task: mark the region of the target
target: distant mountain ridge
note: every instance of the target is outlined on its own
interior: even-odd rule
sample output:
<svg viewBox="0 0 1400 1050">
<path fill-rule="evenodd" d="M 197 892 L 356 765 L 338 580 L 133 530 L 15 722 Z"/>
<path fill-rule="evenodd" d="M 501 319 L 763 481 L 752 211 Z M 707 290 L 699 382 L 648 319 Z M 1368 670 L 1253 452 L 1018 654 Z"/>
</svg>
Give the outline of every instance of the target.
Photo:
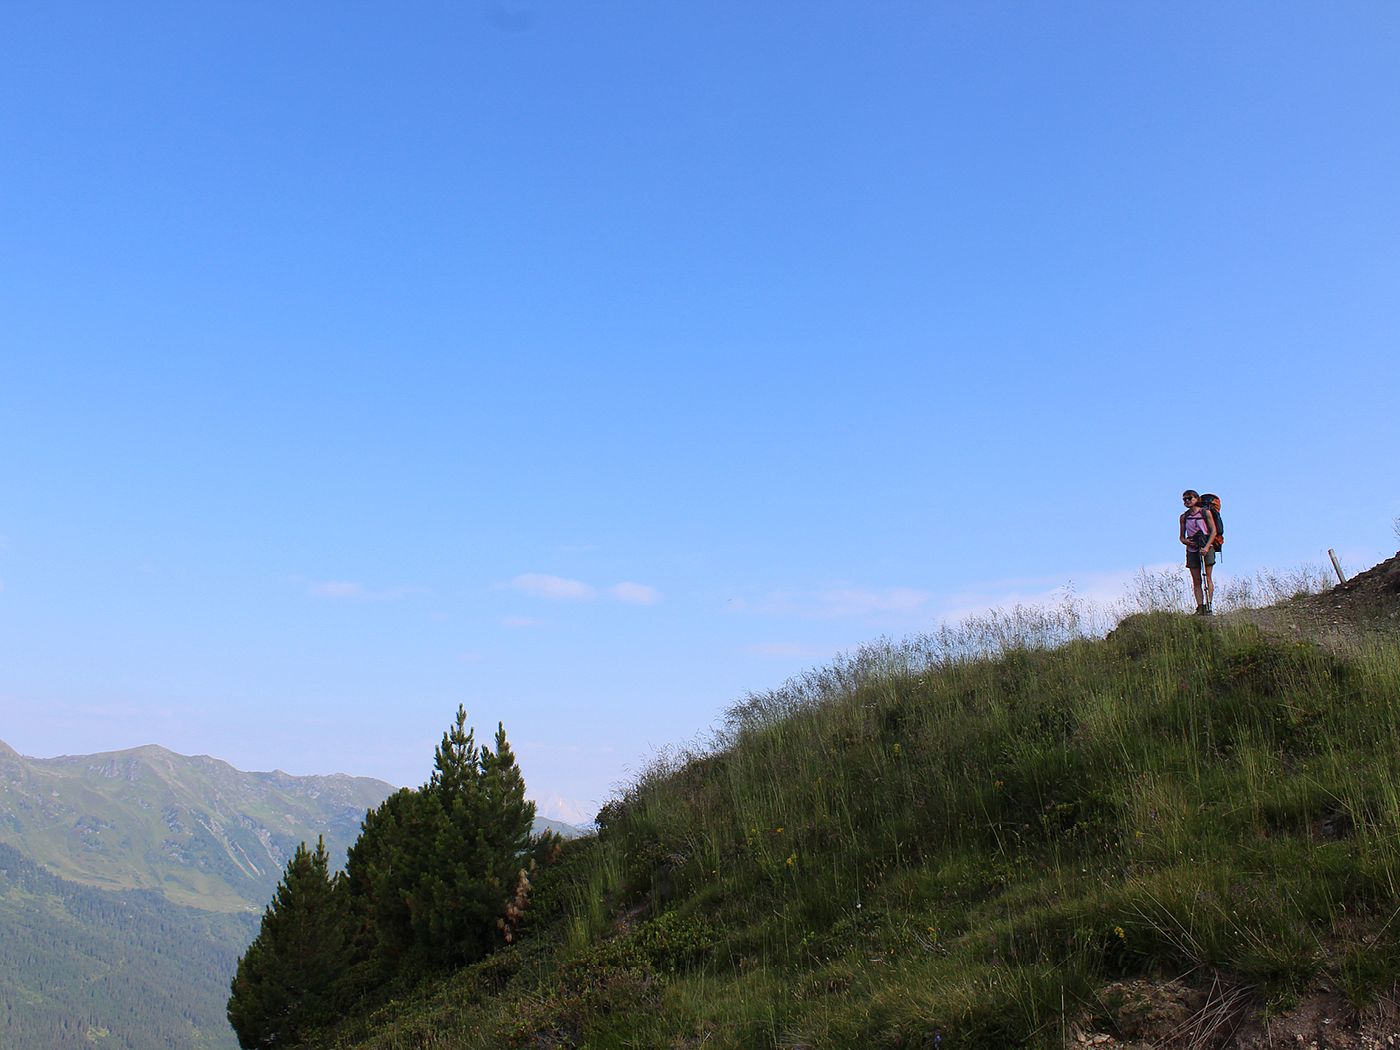
<svg viewBox="0 0 1400 1050">
<path fill-rule="evenodd" d="M 393 792 L 393 786 L 376 779 L 343 775 L 296 777 L 280 772 L 244 772 L 210 756 L 183 756 L 156 745 L 91 755 L 30 759 L 0 743 L 0 840 L 65 879 L 106 889 L 152 889 L 176 903 L 217 911 L 262 910 L 298 843 L 324 835 L 331 854 L 340 861 L 356 836 L 365 813 Z"/>
<path fill-rule="evenodd" d="M 545 817 L 535 816 L 532 828 L 534 834 L 538 835 L 545 831 L 550 831 L 567 839 L 579 837 L 587 833 L 584 829 L 566 822 Z"/>
<path fill-rule="evenodd" d="M 345 776 L 293 777 L 283 773 L 245 773 L 211 756 L 184 756 L 154 745 L 92 755 L 29 759 L 0 741 L 0 998 L 10 1006 L 0 1017 L 0 1046 L 76 1048 L 97 1044 L 119 1050 L 231 1050 L 236 1044 L 223 1012 L 235 962 L 256 932 L 259 918 L 298 843 L 322 835 L 341 858 L 366 812 L 394 789 L 383 781 Z"/>
</svg>

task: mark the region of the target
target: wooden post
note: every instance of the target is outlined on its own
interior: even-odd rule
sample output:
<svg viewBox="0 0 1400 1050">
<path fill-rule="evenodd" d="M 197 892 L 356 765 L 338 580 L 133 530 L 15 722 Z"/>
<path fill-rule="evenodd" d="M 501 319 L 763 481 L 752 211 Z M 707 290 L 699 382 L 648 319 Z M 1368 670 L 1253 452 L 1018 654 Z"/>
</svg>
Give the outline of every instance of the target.
<svg viewBox="0 0 1400 1050">
<path fill-rule="evenodd" d="M 1333 549 L 1329 549 L 1328 553 L 1335 571 L 1340 583 L 1345 584 L 1347 580 L 1337 557 Z"/>
</svg>

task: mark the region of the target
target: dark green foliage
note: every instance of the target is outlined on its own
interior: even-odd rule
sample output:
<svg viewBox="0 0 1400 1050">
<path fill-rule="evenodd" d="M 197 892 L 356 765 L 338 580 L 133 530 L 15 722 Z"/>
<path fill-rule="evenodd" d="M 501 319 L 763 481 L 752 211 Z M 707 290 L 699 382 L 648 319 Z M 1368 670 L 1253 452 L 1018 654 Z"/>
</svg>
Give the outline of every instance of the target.
<svg viewBox="0 0 1400 1050">
<path fill-rule="evenodd" d="M 695 965 L 705 958 L 715 947 L 714 931 L 710 924 L 694 916 L 687 917 L 673 911 L 626 929 L 619 937 L 594 945 L 569 963 L 568 972 L 584 985 L 604 969 L 631 970 L 641 973 L 675 973 Z"/>
<path fill-rule="evenodd" d="M 440 805 L 422 791 L 401 789 L 365 817 L 361 835 L 348 851 L 346 874 L 355 944 L 354 983 L 359 987 L 370 987 L 413 965 L 416 959 L 415 917 L 423 913 L 418 888 L 431 874 L 437 839 L 443 823 Z"/>
<path fill-rule="evenodd" d="M 502 726 L 498 726 L 494 749 L 478 747 L 460 706 L 454 725 L 446 731 L 435 753 L 434 772 L 421 790 L 401 790 L 366 817 L 361 836 L 348 852 L 347 877 L 356 937 L 355 983 L 363 990 L 410 970 L 439 968 L 477 960 L 506 939 L 519 917 L 511 913 L 512 901 L 529 887 L 521 882 L 528 855 L 535 806 L 525 798 L 525 784 Z"/>
<path fill-rule="evenodd" d="M 291 861 L 271 903 L 264 914 L 258 935 L 238 964 L 227 1013 L 243 1048 L 294 1046 L 301 1032 L 331 1019 L 336 1011 L 349 961 L 349 931 L 346 896 L 340 875 L 331 876 L 323 839 L 312 853 L 302 842 Z"/>
<path fill-rule="evenodd" d="M 416 904 L 414 923 L 416 940 L 424 953 L 438 964 L 453 965 L 481 958 L 499 941 L 509 901 L 522 874 L 521 862 L 529 844 L 535 806 L 524 798 L 525 785 L 502 727 L 498 725 L 495 750 L 475 745 L 474 734 L 466 729 L 466 711 L 459 707 L 455 725 L 445 733 L 435 757 L 435 771 L 422 795 L 437 806 L 432 862 L 411 892 Z"/>
<path fill-rule="evenodd" d="M 497 947 L 511 942 L 523 925 L 530 886 L 527 871 L 559 854 L 559 838 L 548 834 L 531 843 L 534 806 L 525 799 L 525 783 L 501 725 L 492 748 L 478 747 L 461 708 L 436 750 L 433 774 L 423 788 L 399 790 L 364 817 L 360 836 L 349 850 L 345 876 L 329 877 L 323 847 L 312 854 L 300 849 L 263 920 L 263 930 L 240 962 L 227 1009 L 244 1047 L 290 1045 L 308 1028 L 325 1023 L 337 1010 L 364 1011 L 432 972 L 480 960 Z"/>
<path fill-rule="evenodd" d="M 535 815 L 535 805 L 525 798 L 526 787 L 523 776 L 507 740 L 503 725 L 498 723 L 494 751 L 483 748 L 481 764 L 481 784 L 486 810 L 487 841 L 497 856 L 507 863 L 520 855 L 529 844 Z"/>
</svg>

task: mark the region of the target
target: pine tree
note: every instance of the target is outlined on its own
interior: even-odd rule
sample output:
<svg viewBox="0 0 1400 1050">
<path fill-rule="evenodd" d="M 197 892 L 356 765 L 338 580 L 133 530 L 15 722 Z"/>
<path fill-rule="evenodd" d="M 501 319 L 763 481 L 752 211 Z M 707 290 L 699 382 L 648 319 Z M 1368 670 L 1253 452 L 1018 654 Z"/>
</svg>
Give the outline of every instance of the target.
<svg viewBox="0 0 1400 1050">
<path fill-rule="evenodd" d="M 498 924 L 515 894 L 520 865 L 527 849 L 534 816 L 534 804 L 525 800 L 525 784 L 502 727 L 499 723 L 494 750 L 475 745 L 474 732 L 466 729 L 466 711 L 460 705 L 454 726 L 446 732 L 435 756 L 435 771 L 425 791 L 438 801 L 445 819 L 438 829 L 432 867 L 413 894 L 423 907 L 414 919 L 420 943 L 437 965 L 459 964 L 483 957 L 498 943 Z"/>
<path fill-rule="evenodd" d="M 528 873 L 534 866 L 531 845 L 535 805 L 525 797 L 525 781 L 506 738 L 503 724 L 498 722 L 494 751 L 482 748 L 482 792 L 488 824 L 487 837 L 493 860 L 493 869 L 489 877 L 490 884 L 506 891 L 504 906 L 493 921 L 507 943 L 512 941 L 523 917 L 530 888 Z"/>
<path fill-rule="evenodd" d="M 508 743 L 502 722 L 498 723 L 494 752 L 484 747 L 481 753 L 481 791 L 487 824 L 487 840 L 499 864 L 503 864 L 509 875 L 514 876 L 520 858 L 529 847 L 535 814 L 535 804 L 526 799 L 524 778 Z"/>
<path fill-rule="evenodd" d="M 525 799 L 525 784 L 502 725 L 498 725 L 494 749 L 477 745 L 461 706 L 434 753 L 434 771 L 422 789 L 399 791 L 366 816 L 359 838 L 350 850 L 345 874 L 355 942 L 349 987 L 368 994 L 391 979 L 416 969 L 444 967 L 480 959 L 500 943 L 503 918 L 517 924 L 523 896 L 520 868 L 527 865 L 535 807 Z"/>
<path fill-rule="evenodd" d="M 239 961 L 228 1005 L 228 1016 L 243 1048 L 288 1046 L 295 1043 L 301 1031 L 333 1017 L 349 960 L 346 898 L 340 875 L 331 876 L 324 841 L 320 839 L 314 853 L 300 843 L 264 916 L 258 936 Z"/>
<path fill-rule="evenodd" d="M 415 889 L 414 899 L 422 905 L 415 915 L 415 926 L 420 945 L 435 964 L 446 966 L 483 957 L 492 947 L 491 929 L 498 897 L 503 908 L 504 894 L 489 881 L 491 850 L 485 830 L 486 816 L 481 770 L 483 754 L 466 725 L 467 713 L 460 704 L 453 726 L 446 731 L 435 753 L 434 771 L 424 793 L 437 804 L 441 819 L 436 828 L 432 865 Z"/>
<path fill-rule="evenodd" d="M 478 792 L 481 754 L 474 740 L 474 728 L 468 730 L 466 726 L 467 713 L 463 705 L 459 705 L 454 725 L 446 731 L 434 754 L 434 770 L 425 791 L 441 799 L 446 809 L 451 800 L 459 799 L 468 804 L 473 803 Z"/>
</svg>

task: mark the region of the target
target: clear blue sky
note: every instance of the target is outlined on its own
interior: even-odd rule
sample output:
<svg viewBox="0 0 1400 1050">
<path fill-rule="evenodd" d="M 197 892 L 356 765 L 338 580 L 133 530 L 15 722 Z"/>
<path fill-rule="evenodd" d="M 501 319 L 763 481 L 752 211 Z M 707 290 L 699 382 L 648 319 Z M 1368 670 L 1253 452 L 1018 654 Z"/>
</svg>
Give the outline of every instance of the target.
<svg viewBox="0 0 1400 1050">
<path fill-rule="evenodd" d="M 6 4 L 0 14 L 0 739 L 33 756 L 157 743 L 255 768 L 351 772 L 418 784 L 459 701 L 484 734 L 504 720 L 534 792 L 596 805 L 656 748 L 702 735 L 726 705 L 863 641 L 928 628 L 951 613 L 1074 585 L 1092 593 L 1180 556 L 1174 530 L 1182 487 L 1221 491 L 1231 529 L 1225 573 L 1319 561 L 1332 546 L 1356 569 L 1393 553 L 1399 504 L 1396 354 L 1400 325 L 1400 8 L 1391 3 L 513 3 L 489 4 Z"/>
</svg>

